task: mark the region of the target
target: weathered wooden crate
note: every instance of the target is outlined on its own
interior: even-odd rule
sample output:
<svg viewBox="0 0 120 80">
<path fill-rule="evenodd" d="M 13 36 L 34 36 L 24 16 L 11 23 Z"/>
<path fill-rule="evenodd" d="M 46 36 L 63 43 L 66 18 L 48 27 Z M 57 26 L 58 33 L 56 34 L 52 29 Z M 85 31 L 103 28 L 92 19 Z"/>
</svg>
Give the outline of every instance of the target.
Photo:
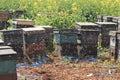
<svg viewBox="0 0 120 80">
<path fill-rule="evenodd" d="M 89 22 L 77 22 L 75 27 L 77 30 L 86 29 L 90 29 L 99 30 L 99 28 L 97 24 Z"/>
<path fill-rule="evenodd" d="M 38 28 L 41 27 L 45 29 L 45 35 L 46 33 L 45 37 L 46 49 L 47 53 L 54 51 L 53 38 L 54 37 L 53 32 L 53 27 L 51 26 L 34 26 Z"/>
<path fill-rule="evenodd" d="M 20 19 L 14 19 L 12 23 L 12 25 L 14 29 L 19 28 L 23 28 L 34 27 L 34 21 L 30 20 Z"/>
<path fill-rule="evenodd" d="M 3 37 L 4 43 L 5 45 L 18 44 L 22 44 L 23 43 L 22 38 L 23 40 L 22 32 L 23 31 L 19 29 L 15 29 L 13 30 L 9 30 L 3 31 Z"/>
<path fill-rule="evenodd" d="M 109 32 L 112 31 L 116 31 L 117 29 L 117 23 L 109 22 L 96 22 L 96 25 L 97 23 L 101 30 L 100 31 L 101 36 L 100 34 L 100 40 L 99 40 L 102 47 L 109 47 L 110 43 L 110 39 Z"/>
<path fill-rule="evenodd" d="M 18 54 L 9 47 L 7 46 L 0 46 L 0 80 L 16 80 L 17 78 L 17 77 L 16 74 L 17 76 L 16 71 L 16 54 Z"/>
<path fill-rule="evenodd" d="M 19 53 L 22 54 L 23 52 L 22 48 L 23 46 L 23 39 L 22 30 L 18 29 L 14 29 L 16 30 L 9 30 L 3 31 L 3 37 L 4 45 L 8 45 L 12 47 L 19 55 Z"/>
<path fill-rule="evenodd" d="M 77 51 L 77 35 L 76 30 L 72 29 L 63 29 L 61 30 L 56 30 L 54 31 L 55 45 L 55 49 L 56 53 L 60 56 L 66 56 L 64 55 L 71 56 L 78 56 Z"/>
<path fill-rule="evenodd" d="M 92 29 L 86 30 L 87 29 L 83 30 L 79 30 L 78 33 L 78 42 L 77 40 L 78 44 L 78 53 L 80 56 L 80 57 L 84 58 L 82 57 L 88 56 L 92 56 L 96 57 L 97 56 L 97 52 L 98 40 L 99 30 L 90 30 Z"/>
<path fill-rule="evenodd" d="M 113 16 L 103 16 L 103 22 L 112 22 Z"/>
<path fill-rule="evenodd" d="M 77 48 L 77 44 L 71 43 L 62 43 L 60 44 L 55 44 L 55 50 L 59 57 L 60 55 L 60 57 L 63 56 L 78 56 Z"/>
<path fill-rule="evenodd" d="M 45 55 L 46 50 L 45 39 L 45 30 L 46 29 L 42 28 L 38 27 L 40 28 L 22 28 L 23 34 L 23 52 L 27 54 L 32 54 Z"/>
<path fill-rule="evenodd" d="M 97 21 L 99 22 L 103 22 L 103 16 L 101 15 L 97 15 Z"/>
</svg>

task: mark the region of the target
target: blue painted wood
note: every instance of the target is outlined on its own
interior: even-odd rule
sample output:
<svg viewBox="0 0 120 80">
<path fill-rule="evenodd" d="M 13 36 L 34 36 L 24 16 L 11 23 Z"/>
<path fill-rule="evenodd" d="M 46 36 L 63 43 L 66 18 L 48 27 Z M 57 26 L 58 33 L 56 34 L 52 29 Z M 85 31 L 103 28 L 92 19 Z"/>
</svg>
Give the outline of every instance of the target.
<svg viewBox="0 0 120 80">
<path fill-rule="evenodd" d="M 77 43 L 77 38 L 78 38 L 77 34 L 55 34 L 55 39 L 56 43 Z"/>
</svg>

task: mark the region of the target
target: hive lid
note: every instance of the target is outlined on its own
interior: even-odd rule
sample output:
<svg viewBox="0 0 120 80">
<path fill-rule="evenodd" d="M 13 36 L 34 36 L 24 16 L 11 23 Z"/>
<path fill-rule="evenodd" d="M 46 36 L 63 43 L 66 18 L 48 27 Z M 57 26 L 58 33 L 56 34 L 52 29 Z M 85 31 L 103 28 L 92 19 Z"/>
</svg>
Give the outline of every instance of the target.
<svg viewBox="0 0 120 80">
<path fill-rule="evenodd" d="M 8 46 L 0 46 L 0 50 L 7 49 L 12 49 L 12 47 Z"/>
<path fill-rule="evenodd" d="M 52 26 L 48 26 L 48 25 L 45 26 L 35 25 L 36 28 L 42 27 L 43 28 L 54 28 Z"/>
<path fill-rule="evenodd" d="M 110 22 L 95 22 L 96 24 L 101 25 L 118 25 L 116 23 Z"/>
<path fill-rule="evenodd" d="M 97 24 L 88 22 L 76 22 L 77 25 L 82 26 L 99 26 Z"/>
<path fill-rule="evenodd" d="M 14 50 L 10 49 L 0 49 L 0 55 L 8 55 L 17 54 Z"/>
<path fill-rule="evenodd" d="M 34 21 L 30 20 L 20 19 L 14 19 L 13 22 L 14 24 L 21 25 L 34 25 Z"/>
<path fill-rule="evenodd" d="M 44 33 L 45 31 L 45 29 L 41 27 L 37 28 L 33 27 L 35 28 L 20 28 L 26 33 Z"/>
<path fill-rule="evenodd" d="M 57 33 L 60 34 L 71 34 L 69 33 L 73 34 L 78 32 L 77 31 L 76 29 L 62 29 L 58 30 L 54 30 L 54 33 L 57 34 Z"/>
</svg>

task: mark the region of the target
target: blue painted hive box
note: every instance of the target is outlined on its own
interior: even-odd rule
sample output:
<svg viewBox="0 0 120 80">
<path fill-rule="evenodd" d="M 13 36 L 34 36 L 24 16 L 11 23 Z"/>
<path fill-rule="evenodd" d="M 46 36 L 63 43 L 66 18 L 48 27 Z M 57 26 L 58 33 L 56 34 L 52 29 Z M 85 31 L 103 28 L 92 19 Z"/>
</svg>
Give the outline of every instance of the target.
<svg viewBox="0 0 120 80">
<path fill-rule="evenodd" d="M 11 47 L 5 46 L 0 46 L 0 75 L 3 74 L 15 74 L 16 72 L 16 56 L 17 58 L 16 54 L 17 54 L 13 49 L 12 51 Z"/>
</svg>

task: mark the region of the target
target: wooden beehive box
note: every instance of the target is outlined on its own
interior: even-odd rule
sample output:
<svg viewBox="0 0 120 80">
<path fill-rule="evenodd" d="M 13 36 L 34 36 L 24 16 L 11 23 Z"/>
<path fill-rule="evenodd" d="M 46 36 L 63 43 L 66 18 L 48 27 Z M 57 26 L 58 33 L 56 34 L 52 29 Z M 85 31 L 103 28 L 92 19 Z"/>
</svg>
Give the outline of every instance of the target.
<svg viewBox="0 0 120 80">
<path fill-rule="evenodd" d="M 98 40 L 99 30 L 95 30 L 89 29 L 90 30 L 83 29 L 82 31 L 82 29 L 78 31 L 78 46 L 79 44 L 78 48 L 79 46 L 78 53 L 81 57 L 90 56 L 96 57 L 97 56 L 97 52 Z"/>
<path fill-rule="evenodd" d="M 16 55 L 17 53 L 10 48 L 11 47 L 5 46 L 0 46 L 0 80 L 17 80 L 16 67 Z"/>
<path fill-rule="evenodd" d="M 116 35 L 116 47 L 115 54 L 115 58 L 116 60 L 120 59 L 120 32 L 117 32 Z"/>
<path fill-rule="evenodd" d="M 78 56 L 77 51 L 77 35 L 76 30 L 72 29 L 64 29 L 62 30 L 55 30 L 54 33 L 55 43 L 55 47 L 56 53 L 60 56 L 67 56 L 65 55 L 70 56 Z"/>
<path fill-rule="evenodd" d="M 34 26 L 37 28 L 41 27 L 45 29 L 45 35 L 46 33 L 45 38 L 45 40 L 47 53 L 54 51 L 53 40 L 54 35 L 53 34 L 53 27 L 51 26 Z"/>
<path fill-rule="evenodd" d="M 45 29 L 40 27 L 38 28 L 22 28 L 23 34 L 23 51 L 27 54 L 34 54 L 45 55 L 46 51 L 45 38 L 44 39 L 45 35 Z"/>
<path fill-rule="evenodd" d="M 101 36 L 100 34 L 100 40 L 99 40 L 102 47 L 109 47 L 110 43 L 110 39 L 109 32 L 112 31 L 116 31 L 117 29 L 117 23 L 109 22 L 96 22 L 96 25 L 97 23 L 100 28 L 100 32 Z"/>
<path fill-rule="evenodd" d="M 34 27 L 34 21 L 30 20 L 20 19 L 14 19 L 12 23 L 12 25 L 14 29 L 19 28 L 23 28 Z"/>
<path fill-rule="evenodd" d="M 23 43 L 23 39 L 22 30 L 18 29 L 13 29 L 15 30 L 9 30 L 3 31 L 3 37 L 4 45 L 8 45 L 12 47 L 18 54 L 21 53 L 19 54 L 23 53 L 22 50 Z"/>
<path fill-rule="evenodd" d="M 77 22 L 75 27 L 77 30 L 86 29 L 90 29 L 99 30 L 99 28 L 97 24 L 89 22 Z"/>
<path fill-rule="evenodd" d="M 112 22 L 113 17 L 111 16 L 103 16 L 103 22 Z"/>
</svg>

